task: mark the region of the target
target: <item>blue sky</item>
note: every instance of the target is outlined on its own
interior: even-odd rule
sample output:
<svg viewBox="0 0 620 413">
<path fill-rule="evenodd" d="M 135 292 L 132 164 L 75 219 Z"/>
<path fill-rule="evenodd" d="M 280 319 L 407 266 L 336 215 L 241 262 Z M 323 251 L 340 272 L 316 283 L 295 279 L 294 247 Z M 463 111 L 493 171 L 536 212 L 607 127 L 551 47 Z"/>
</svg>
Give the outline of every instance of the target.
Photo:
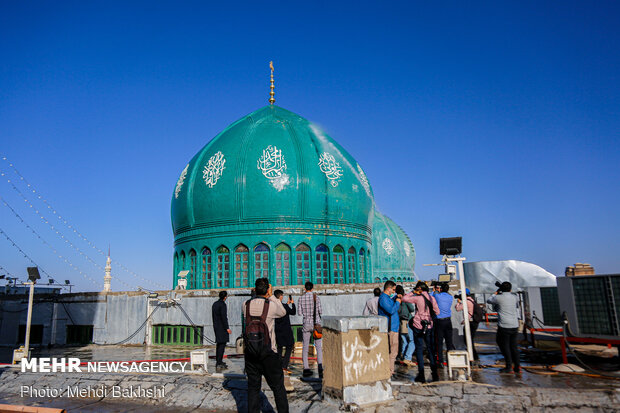
<svg viewBox="0 0 620 413">
<path fill-rule="evenodd" d="M 600 274 L 620 271 L 616 245 L 620 226 L 620 52 L 620 6 L 612 2 L 440 2 L 217 2 L 4 2 L 0 3 L 0 154 L 10 160 L 57 212 L 102 251 L 110 244 L 113 257 L 139 276 L 169 286 L 172 278 L 172 237 L 169 207 L 174 185 L 186 162 L 208 141 L 236 119 L 267 104 L 270 59 L 276 63 L 276 103 L 321 125 L 358 160 L 366 171 L 381 210 L 402 226 L 412 239 L 417 252 L 416 272 L 423 278 L 433 277 L 438 270 L 421 265 L 438 261 L 438 237 L 463 235 L 464 255 L 470 260 L 520 259 L 534 263 L 557 275 L 576 262 L 590 262 Z M 40 241 L 0 202 L 0 228 L 55 279 L 71 279 L 81 291 L 97 289 L 80 271 L 102 284 L 103 272 L 57 236 L 6 182 L 17 177 L 5 161 L 0 160 L 0 194 L 57 253 Z M 105 258 L 65 227 L 35 196 L 33 204 L 87 256 L 103 267 Z M 0 234 L 0 264 L 12 274 L 23 277 L 29 262 Z M 150 285 L 117 268 L 113 273 L 131 285 Z M 56 256 L 65 256 L 74 268 Z"/>
</svg>

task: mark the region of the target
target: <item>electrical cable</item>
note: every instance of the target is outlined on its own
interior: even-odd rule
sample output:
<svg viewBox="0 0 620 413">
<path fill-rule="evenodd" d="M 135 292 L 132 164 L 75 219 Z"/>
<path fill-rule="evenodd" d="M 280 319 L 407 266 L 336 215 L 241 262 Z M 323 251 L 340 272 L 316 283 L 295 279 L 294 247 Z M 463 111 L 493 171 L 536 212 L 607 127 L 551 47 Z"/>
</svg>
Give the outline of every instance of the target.
<svg viewBox="0 0 620 413">
<path fill-rule="evenodd" d="M 53 278 L 50 274 L 41 267 L 29 256 L 3 231 L 0 227 L 0 232 L 21 254 L 31 262 L 34 266 L 39 268 L 48 278 Z"/>
<path fill-rule="evenodd" d="M 41 220 L 45 223 L 67 244 L 78 252 L 83 257 L 96 267 L 102 271 L 104 271 L 104 267 L 103 267 L 95 261 L 72 242 L 60 231 L 52 224 L 48 220 L 13 183 L 9 178 L 7 181 L 13 188 L 29 205 Z M 35 232 L 23 219 L 4 199 L 2 199 L 3 203 L 13 212 L 16 217 L 20 220 L 36 235 L 43 241 L 42 237 Z M 117 278 L 117 280 L 122 284 L 131 289 L 135 288 L 134 287 Z M 52 248 L 56 255 L 61 255 L 48 243 L 44 242 Z M 4 172 L 0 171 L 0 176 L 5 176 Z M 67 260 L 63 258 L 66 263 L 72 265 Z M 90 282 L 95 282 L 92 278 Z M 85 276 L 81 271 L 79 272 L 84 276 Z"/>
<path fill-rule="evenodd" d="M 50 248 L 55 255 L 56 255 L 73 269 L 79 273 L 83 277 L 95 284 L 99 288 L 101 284 L 95 281 L 95 280 L 79 269 L 75 265 L 71 263 L 64 257 L 50 244 L 36 231 L 13 209 L 6 201 L 1 195 L 0 199 L 7 208 L 9 208 L 16 218 L 23 224 L 49 248 Z"/>
<path fill-rule="evenodd" d="M 174 305 L 178 306 L 187 320 L 188 320 L 194 329 L 195 333 L 198 326 L 195 325 L 195 324 L 191 319 L 180 303 L 175 302 Z M 203 339 L 212 344 L 216 344 L 217 343 L 213 340 L 212 340 L 203 334 L 205 332 L 201 333 Z"/>
<path fill-rule="evenodd" d="M 611 374 L 607 371 L 605 371 L 592 367 L 583 361 L 577 354 L 577 353 L 568 342 L 568 337 L 567 332 L 571 335 L 569 336 L 577 337 L 572 333 L 565 311 L 562 315 L 563 319 L 563 336 L 565 345 L 571 353 L 583 367 L 600 375 L 611 378 L 620 378 L 620 376 Z"/>
<path fill-rule="evenodd" d="M 13 170 L 24 183 L 32 193 L 36 195 L 38 199 L 42 201 L 52 213 L 81 239 L 103 256 L 106 256 L 105 252 L 103 251 L 95 245 L 65 219 L 57 213 L 56 209 L 51 206 L 46 199 L 39 194 L 34 187 L 17 169 L 7 158 L 6 156 L 2 156 L 2 160 L 8 163 L 9 167 Z M 121 263 L 117 261 L 113 262 L 128 273 L 144 282 L 152 284 L 165 290 L 168 288 L 152 280 L 148 280 L 140 276 L 127 268 Z M 8 178 L 7 181 L 20 196 L 40 215 L 40 213 L 15 185 Z M 41 218 L 54 229 L 55 227 L 47 220 Z M 0 169 L 0 176 L 5 176 L 4 172 Z M 65 239 L 62 235 L 61 238 Z"/>
<path fill-rule="evenodd" d="M 65 312 L 71 321 L 72 325 L 76 325 L 75 321 L 74 321 L 65 305 L 65 302 L 63 301 L 59 301 L 57 302 L 61 303 L 65 311 Z"/>
<path fill-rule="evenodd" d="M 94 344 L 98 346 L 110 346 L 121 345 L 125 343 L 130 340 L 137 335 L 139 331 L 140 331 L 144 328 L 148 321 L 157 311 L 160 307 L 160 305 L 157 305 L 150 314 L 138 328 L 135 332 L 125 339 L 120 341 L 116 343 L 101 344 L 95 343 Z"/>
<path fill-rule="evenodd" d="M 0 270 L 6 273 L 6 275 L 7 275 L 12 278 L 16 278 L 18 277 L 14 277 L 12 273 L 7 270 L 9 269 L 4 268 L 1 264 L 0 266 Z"/>
<path fill-rule="evenodd" d="M 532 319 L 532 321 L 536 321 L 539 325 L 539 328 L 543 329 L 544 328 L 545 328 L 544 322 L 537 317 L 535 312 L 533 312 Z"/>
</svg>

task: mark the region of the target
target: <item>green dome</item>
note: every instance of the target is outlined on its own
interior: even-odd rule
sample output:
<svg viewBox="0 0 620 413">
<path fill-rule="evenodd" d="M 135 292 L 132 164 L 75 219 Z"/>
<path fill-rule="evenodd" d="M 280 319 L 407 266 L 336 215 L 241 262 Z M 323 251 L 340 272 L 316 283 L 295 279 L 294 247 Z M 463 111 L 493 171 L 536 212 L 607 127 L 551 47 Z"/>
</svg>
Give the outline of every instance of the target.
<svg viewBox="0 0 620 413">
<path fill-rule="evenodd" d="M 410 239 L 404 231 L 392 220 L 374 208 L 373 237 L 373 282 L 382 282 L 391 279 L 397 281 L 411 281 L 418 280 L 414 273 L 415 259 L 415 249 Z"/>
<path fill-rule="evenodd" d="M 296 245 L 304 243 L 313 251 L 318 245 L 357 254 L 363 249 L 367 254 L 371 241 L 373 193 L 363 170 L 351 155 L 315 125 L 300 116 L 277 106 L 267 106 L 248 115 L 227 127 L 195 155 L 183 170 L 173 191 L 171 213 L 175 242 L 175 282 L 179 270 L 186 269 L 192 271 L 191 264 L 181 262 L 180 253 L 187 257 L 191 250 L 199 256 L 204 247 L 213 252 L 221 246 L 231 251 L 231 264 L 235 258 L 232 251 L 240 244 L 251 251 L 259 243 L 272 252 L 281 242 L 294 250 Z M 231 274 L 229 287 L 245 286 L 246 282 L 238 285 Z"/>
</svg>

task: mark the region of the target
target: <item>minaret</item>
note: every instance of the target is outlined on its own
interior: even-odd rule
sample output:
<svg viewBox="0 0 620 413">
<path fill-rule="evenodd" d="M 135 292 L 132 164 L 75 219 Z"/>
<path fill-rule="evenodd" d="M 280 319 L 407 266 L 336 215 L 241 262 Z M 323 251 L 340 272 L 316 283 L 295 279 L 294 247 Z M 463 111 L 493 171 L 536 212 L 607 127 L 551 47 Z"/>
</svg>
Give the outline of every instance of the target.
<svg viewBox="0 0 620 413">
<path fill-rule="evenodd" d="M 105 268 L 104 285 L 104 292 L 110 292 L 111 290 L 111 278 L 112 280 L 111 271 L 111 264 L 110 251 L 109 249 Z"/>
</svg>

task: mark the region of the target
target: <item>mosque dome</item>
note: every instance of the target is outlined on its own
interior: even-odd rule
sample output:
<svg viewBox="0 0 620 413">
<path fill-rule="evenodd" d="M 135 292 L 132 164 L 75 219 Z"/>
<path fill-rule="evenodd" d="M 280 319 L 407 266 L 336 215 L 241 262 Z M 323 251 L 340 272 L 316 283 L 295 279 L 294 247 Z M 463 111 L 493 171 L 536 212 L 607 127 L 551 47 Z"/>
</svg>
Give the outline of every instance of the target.
<svg viewBox="0 0 620 413">
<path fill-rule="evenodd" d="M 373 191 L 361 167 L 349 153 L 314 124 L 296 114 L 277 106 L 270 105 L 254 112 L 233 123 L 201 149 L 184 168 L 175 186 L 172 197 L 171 215 L 175 241 L 175 287 L 179 271 L 188 270 L 188 288 L 242 287 L 252 284 L 255 277 L 268 275 L 274 285 L 301 284 L 304 279 L 322 283 L 365 281 L 370 273 L 370 267 L 361 272 L 360 265 L 368 265 L 368 259 L 358 257 L 369 253 L 371 242 Z M 278 262 L 277 250 L 288 251 L 290 278 L 285 280 L 279 271 L 285 262 Z M 298 268 L 294 259 L 300 245 L 312 253 L 312 260 Z M 209 255 L 215 269 L 211 272 L 203 267 L 202 252 Z M 327 263 L 323 263 L 313 254 L 318 251 L 326 254 Z M 257 248 L 262 251 L 266 262 L 258 262 Z M 230 265 L 228 273 L 220 272 L 220 265 Z M 265 272 L 256 270 L 258 264 L 267 267 Z M 218 251 L 228 251 L 230 255 L 220 257 Z M 237 263 L 242 276 L 237 277 Z M 304 266 L 309 266 L 307 275 Z"/>
<path fill-rule="evenodd" d="M 390 279 L 398 282 L 405 281 L 412 281 L 417 280 L 414 270 L 415 262 L 415 250 L 413 244 L 407 234 L 393 221 L 388 217 L 380 213 L 375 206 L 374 211 L 373 234 L 373 245 L 372 249 L 373 257 L 373 279 L 374 283 L 386 281 Z"/>
</svg>

